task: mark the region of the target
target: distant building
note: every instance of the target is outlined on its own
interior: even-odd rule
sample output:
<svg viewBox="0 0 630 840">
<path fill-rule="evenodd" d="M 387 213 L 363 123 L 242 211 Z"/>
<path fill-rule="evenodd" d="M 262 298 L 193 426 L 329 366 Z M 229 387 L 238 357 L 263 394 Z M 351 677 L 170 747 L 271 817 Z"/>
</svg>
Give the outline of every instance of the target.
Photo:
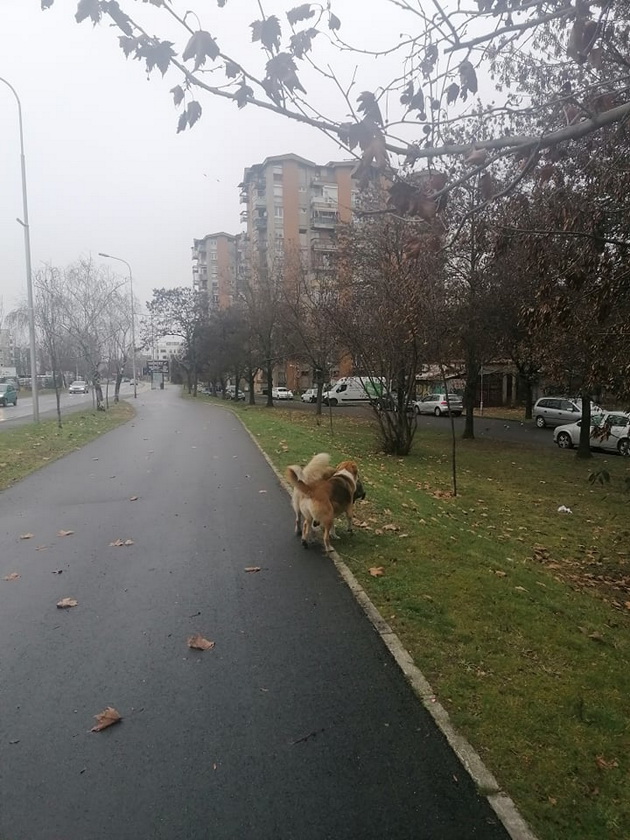
<svg viewBox="0 0 630 840">
<path fill-rule="evenodd" d="M 161 361 L 170 360 L 173 356 L 178 357 L 185 343 L 184 339 L 176 336 L 166 336 L 157 340 L 155 346 L 155 353 L 154 358 Z"/>
<path fill-rule="evenodd" d="M 0 329 L 0 368 L 8 368 L 16 366 L 14 340 L 9 329 Z"/>
<path fill-rule="evenodd" d="M 238 257 L 238 237 L 224 232 L 218 232 L 193 241 L 192 257 L 193 261 L 193 286 L 196 290 L 207 293 L 209 309 L 225 309 L 234 302 L 238 269 L 237 265 Z"/>
<path fill-rule="evenodd" d="M 266 273 L 280 271 L 285 282 L 290 283 L 293 271 L 318 272 L 333 267 L 332 257 L 336 249 L 336 231 L 340 223 L 351 221 L 355 199 L 352 175 L 355 165 L 353 161 L 332 162 L 322 165 L 290 153 L 266 158 L 263 162 L 246 168 L 240 188 L 240 199 L 245 208 L 241 213 L 241 220 L 247 227 L 241 246 L 240 275 L 254 287 Z M 307 366 L 294 361 L 279 369 L 275 375 L 276 383 L 295 389 L 309 387 L 313 381 L 313 373 Z"/>
<path fill-rule="evenodd" d="M 246 224 L 246 240 L 249 259 L 271 267 L 278 254 L 298 253 L 303 267 L 308 270 L 325 267 L 335 248 L 335 231 L 339 223 L 351 221 L 354 202 L 352 175 L 355 165 L 352 161 L 334 162 L 320 165 L 294 154 L 267 157 L 263 162 L 245 169 L 241 187 L 240 201 L 247 206 L 241 213 L 241 221 Z"/>
</svg>

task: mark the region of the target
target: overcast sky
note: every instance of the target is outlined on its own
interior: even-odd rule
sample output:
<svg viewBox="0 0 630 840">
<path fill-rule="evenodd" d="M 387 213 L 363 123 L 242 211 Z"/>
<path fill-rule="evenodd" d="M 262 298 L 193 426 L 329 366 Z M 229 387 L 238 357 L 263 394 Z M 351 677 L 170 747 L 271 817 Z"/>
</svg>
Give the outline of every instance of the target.
<svg viewBox="0 0 630 840">
<path fill-rule="evenodd" d="M 47 262 L 63 267 L 83 256 L 106 252 L 126 259 L 132 265 L 136 295 L 143 305 L 155 287 L 191 285 L 191 240 L 219 230 L 235 233 L 240 230 L 238 188 L 244 168 L 271 155 L 293 152 L 321 163 L 344 156 L 335 144 L 319 132 L 249 106 L 239 112 L 235 104 L 200 94 L 204 115 L 195 128 L 176 135 L 177 116 L 169 90 L 180 81 L 176 71 L 169 70 L 163 80 L 157 71 L 148 79 L 140 62 L 125 59 L 117 41 L 119 29 L 74 22 L 77 0 L 57 0 L 48 11 L 41 11 L 40 0 L 0 0 L 0 24 L 3 44 L 0 56 L 0 74 L 14 86 L 22 100 L 33 264 L 34 271 Z M 0 82 L 0 292 L 6 313 L 25 297 L 24 233 L 16 220 L 22 213 L 17 106 L 9 89 Z M 175 9 L 199 9 L 203 27 L 216 36 L 223 50 L 238 56 L 248 49 L 249 23 L 260 17 L 257 1 L 229 0 L 224 10 L 208 0 L 172 0 Z M 395 39 L 410 16 L 392 10 L 376 27 L 365 11 L 369 3 L 356 0 L 337 0 L 334 6 L 349 40 L 374 47 Z M 134 14 L 154 15 L 154 34 L 164 35 L 163 13 L 149 5 L 119 1 Z M 357 92 L 375 86 L 382 73 L 372 58 L 357 80 Z M 298 5 L 297 0 L 266 2 L 265 11 L 286 10 Z M 349 80 L 355 63 L 350 57 L 334 59 Z M 110 264 L 125 276 L 124 265 Z M 308 94 L 318 91 L 311 79 Z"/>
</svg>

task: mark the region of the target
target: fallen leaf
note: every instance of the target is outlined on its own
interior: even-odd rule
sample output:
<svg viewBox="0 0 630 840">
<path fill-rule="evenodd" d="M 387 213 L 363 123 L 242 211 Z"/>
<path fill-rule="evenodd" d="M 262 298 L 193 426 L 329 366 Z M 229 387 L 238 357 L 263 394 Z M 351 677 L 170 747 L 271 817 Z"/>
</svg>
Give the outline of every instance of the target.
<svg viewBox="0 0 630 840">
<path fill-rule="evenodd" d="M 614 758 L 609 760 L 605 759 L 603 755 L 598 755 L 595 760 L 598 767 L 603 770 L 609 770 L 617 768 L 619 765 L 618 759 Z"/>
<path fill-rule="evenodd" d="M 394 524 L 387 524 L 383 526 L 383 530 L 388 531 L 398 531 L 400 527 Z"/>
<path fill-rule="evenodd" d="M 40 545 L 36 547 L 35 551 L 47 550 L 48 547 L 45 545 Z"/>
<path fill-rule="evenodd" d="M 68 536 L 74 534 L 74 531 L 70 530 L 60 530 L 57 532 L 57 536 L 62 537 Z"/>
<path fill-rule="evenodd" d="M 126 539 L 124 542 L 125 547 L 126 546 L 133 545 L 134 543 L 134 541 L 130 539 Z"/>
<path fill-rule="evenodd" d="M 208 650 L 214 648 L 216 642 L 210 641 L 204 638 L 199 634 L 188 637 L 187 643 L 190 648 L 201 650 Z"/>
<path fill-rule="evenodd" d="M 249 567 L 245 567 L 244 571 L 247 572 L 257 572 L 261 570 L 261 567 L 255 566 L 251 566 Z"/>
<path fill-rule="evenodd" d="M 51 573 L 56 574 L 62 574 L 64 570 L 60 569 L 59 570 L 55 570 Z"/>
<path fill-rule="evenodd" d="M 20 534 L 20 539 L 24 540 L 33 538 L 35 534 L 29 533 L 21 535 Z"/>
<path fill-rule="evenodd" d="M 138 500 L 138 496 L 134 496 L 130 497 L 129 501 L 134 501 Z"/>
<path fill-rule="evenodd" d="M 3 580 L 8 581 L 14 581 L 18 580 L 21 576 L 19 573 L 13 572 L 3 578 Z"/>
<path fill-rule="evenodd" d="M 71 598 L 65 598 L 58 602 L 56 606 L 61 609 L 66 608 L 74 607 L 78 605 L 78 603 L 75 599 Z"/>
<path fill-rule="evenodd" d="M 263 494 L 267 493 L 267 490 L 259 490 L 258 492 L 261 494 Z"/>
<path fill-rule="evenodd" d="M 89 731 L 98 732 L 108 728 L 108 727 L 121 721 L 122 717 L 118 711 L 112 707 L 107 707 L 104 711 L 94 716 L 98 723 Z"/>
<path fill-rule="evenodd" d="M 370 575 L 375 577 L 382 576 L 383 576 L 384 572 L 384 567 L 380 566 L 378 567 L 371 567 L 369 570 Z"/>
<path fill-rule="evenodd" d="M 507 575 L 508 574 L 504 571 L 500 570 L 495 570 L 494 572 L 496 576 L 502 577 L 506 577 Z"/>
</svg>

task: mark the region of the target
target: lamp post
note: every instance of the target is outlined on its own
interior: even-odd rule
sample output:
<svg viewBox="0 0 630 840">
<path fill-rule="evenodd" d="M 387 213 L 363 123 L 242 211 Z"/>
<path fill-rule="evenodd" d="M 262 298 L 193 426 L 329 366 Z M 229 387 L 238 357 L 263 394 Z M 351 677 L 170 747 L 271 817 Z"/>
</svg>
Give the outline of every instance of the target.
<svg viewBox="0 0 630 840">
<path fill-rule="evenodd" d="M 33 422 L 37 423 L 39 419 L 39 405 L 37 375 L 35 325 L 32 283 L 31 253 L 26 178 L 26 167 L 24 147 L 21 101 L 14 87 L 5 79 L 0 76 L 0 82 L 4 83 L 12 92 L 16 100 L 18 108 L 21 166 L 22 195 L 23 201 L 23 219 L 17 219 L 18 223 L 23 227 L 24 235 L 28 313 L 29 327 L 30 357 L 32 396 L 33 406 Z"/>
<path fill-rule="evenodd" d="M 135 353 L 135 313 L 132 271 L 131 267 L 127 261 L 121 258 L 111 255 L 105 253 L 99 252 L 99 256 L 110 259 L 122 262 L 126 265 L 129 273 L 131 309 L 132 366 L 133 387 L 134 391 L 134 398 L 137 398 L 136 360 Z"/>
</svg>

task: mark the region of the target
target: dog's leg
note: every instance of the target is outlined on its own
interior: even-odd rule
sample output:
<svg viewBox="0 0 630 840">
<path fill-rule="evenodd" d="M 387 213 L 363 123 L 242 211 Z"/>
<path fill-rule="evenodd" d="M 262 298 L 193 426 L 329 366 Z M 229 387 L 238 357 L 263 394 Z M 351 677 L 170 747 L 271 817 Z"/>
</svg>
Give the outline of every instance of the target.
<svg viewBox="0 0 630 840">
<path fill-rule="evenodd" d="M 301 541 L 303 547 L 307 549 L 309 548 L 310 527 L 310 520 L 308 516 L 304 516 L 302 526 L 302 537 Z"/>
<path fill-rule="evenodd" d="M 323 540 L 326 553 L 329 553 L 334 550 L 330 542 L 331 529 L 331 525 L 328 521 L 327 523 L 323 524 Z"/>
<path fill-rule="evenodd" d="M 348 529 L 349 533 L 353 533 L 353 506 L 351 506 L 346 512 L 346 516 L 348 525 Z"/>
</svg>

